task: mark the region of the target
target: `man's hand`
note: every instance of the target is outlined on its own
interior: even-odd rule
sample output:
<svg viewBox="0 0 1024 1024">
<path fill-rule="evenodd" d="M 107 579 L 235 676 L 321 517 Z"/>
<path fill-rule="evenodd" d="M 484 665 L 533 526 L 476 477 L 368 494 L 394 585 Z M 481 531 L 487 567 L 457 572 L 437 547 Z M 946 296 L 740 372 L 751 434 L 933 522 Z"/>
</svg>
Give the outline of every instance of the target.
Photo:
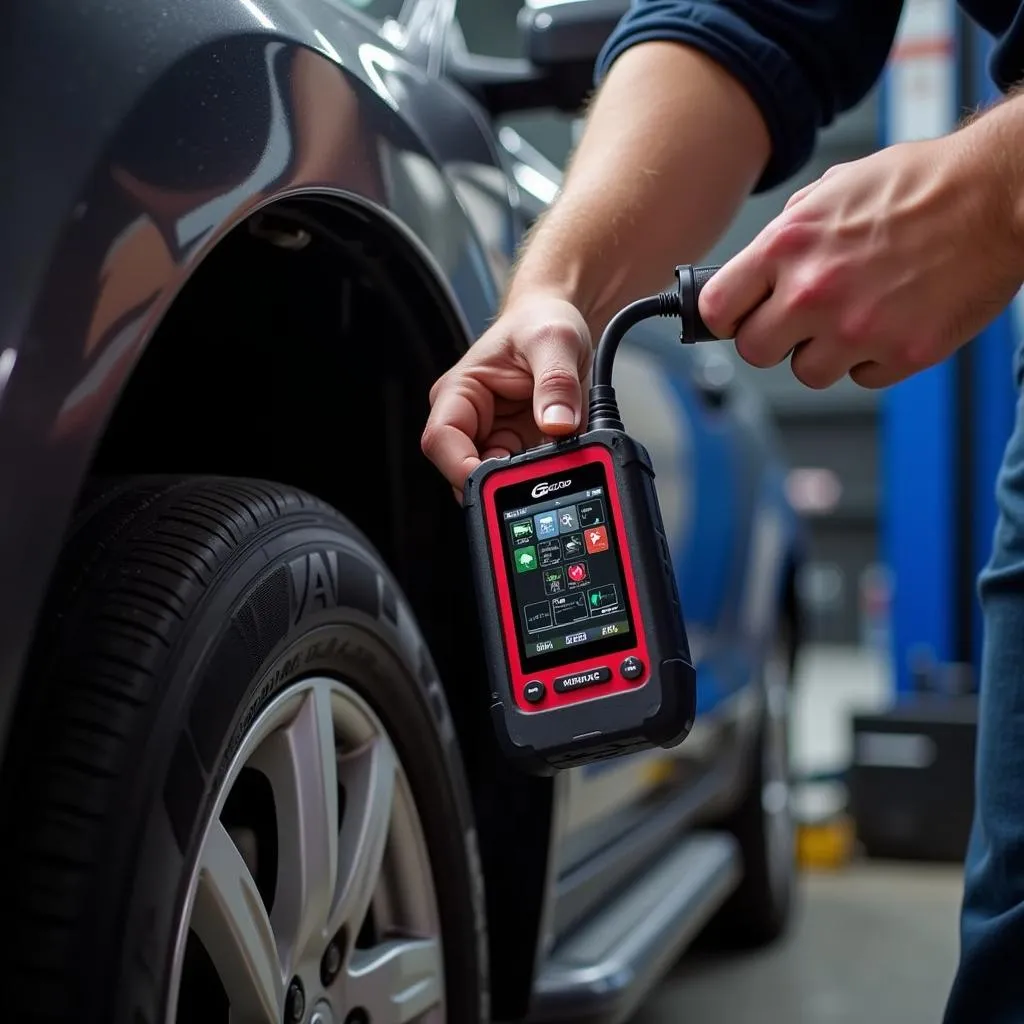
<svg viewBox="0 0 1024 1024">
<path fill-rule="evenodd" d="M 735 337 L 739 355 L 757 368 L 777 365 L 791 352 L 793 375 L 810 388 L 826 388 L 848 374 L 857 384 L 872 388 L 888 386 L 941 361 L 976 334 L 1010 302 L 1024 276 L 1024 253 L 1018 233 L 1018 179 L 1024 177 L 1015 165 L 1022 135 L 1013 146 L 1014 126 L 991 118 L 1021 117 L 1020 113 L 995 111 L 946 138 L 897 145 L 852 163 L 837 166 L 790 198 L 785 210 L 744 250 L 724 266 L 700 294 L 700 311 L 709 328 L 720 337 Z"/>
<path fill-rule="evenodd" d="M 422 448 L 460 495 L 465 479 L 482 459 L 507 455 L 539 443 L 544 437 L 570 434 L 580 426 L 583 413 L 583 386 L 589 374 L 592 352 L 588 328 L 581 314 L 570 303 L 550 296 L 530 296 L 507 308 L 491 328 L 468 351 L 458 363 L 435 383 L 430 395 L 432 409 L 422 437 Z"/>
<path fill-rule="evenodd" d="M 588 112 L 587 127 L 573 157 L 558 199 L 532 228 L 506 292 L 505 310 L 496 322 L 431 389 L 431 413 L 422 438 L 422 449 L 460 495 L 466 477 L 483 457 L 499 455 L 573 432 L 582 425 L 585 387 L 592 357 L 591 343 L 622 305 L 665 286 L 676 263 L 697 259 L 721 233 L 762 172 L 769 155 L 769 134 L 758 109 L 739 82 L 711 58 L 692 48 L 669 41 L 649 41 L 630 48 L 615 63 Z M 686 168 L 686 188 L 679 188 L 679 175 Z"/>
</svg>

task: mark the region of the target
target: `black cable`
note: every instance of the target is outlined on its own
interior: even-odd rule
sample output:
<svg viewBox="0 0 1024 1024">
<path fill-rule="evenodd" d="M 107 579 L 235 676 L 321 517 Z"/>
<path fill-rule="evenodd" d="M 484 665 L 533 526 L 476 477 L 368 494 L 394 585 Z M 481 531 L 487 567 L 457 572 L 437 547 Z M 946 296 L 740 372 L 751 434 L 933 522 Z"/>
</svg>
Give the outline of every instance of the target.
<svg viewBox="0 0 1024 1024">
<path fill-rule="evenodd" d="M 655 317 L 680 317 L 682 322 L 680 341 L 684 343 L 716 339 L 700 317 L 697 303 L 701 289 L 719 268 L 683 265 L 676 268 L 677 288 L 640 299 L 626 306 L 613 317 L 603 331 L 596 350 L 589 400 L 589 429 L 623 429 L 612 384 L 613 363 L 621 340 L 632 327 L 645 320 Z"/>
<path fill-rule="evenodd" d="M 638 323 L 656 316 L 679 316 L 678 296 L 673 292 L 668 291 L 640 299 L 621 309 L 611 320 L 606 327 L 597 346 L 594 365 L 593 380 L 594 387 L 611 386 L 613 365 L 619 344 L 627 332 Z"/>
<path fill-rule="evenodd" d="M 605 429 L 624 430 L 611 380 L 614 361 L 621 340 L 629 330 L 638 323 L 655 316 L 670 316 L 678 314 L 678 296 L 671 292 L 664 292 L 635 301 L 626 306 L 613 317 L 604 330 L 597 347 L 589 399 L 589 429 Z"/>
</svg>

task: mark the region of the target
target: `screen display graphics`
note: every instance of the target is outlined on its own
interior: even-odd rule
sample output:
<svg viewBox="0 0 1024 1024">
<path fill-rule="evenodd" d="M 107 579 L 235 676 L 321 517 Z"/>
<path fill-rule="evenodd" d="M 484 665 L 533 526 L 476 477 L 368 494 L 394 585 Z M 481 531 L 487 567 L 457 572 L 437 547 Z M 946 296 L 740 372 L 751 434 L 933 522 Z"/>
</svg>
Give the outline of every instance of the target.
<svg viewBox="0 0 1024 1024">
<path fill-rule="evenodd" d="M 525 671 L 566 663 L 628 648 L 635 643 L 633 623 L 603 465 L 592 463 L 571 470 L 499 489 L 495 496 L 507 570 L 511 585 L 520 653 Z"/>
</svg>

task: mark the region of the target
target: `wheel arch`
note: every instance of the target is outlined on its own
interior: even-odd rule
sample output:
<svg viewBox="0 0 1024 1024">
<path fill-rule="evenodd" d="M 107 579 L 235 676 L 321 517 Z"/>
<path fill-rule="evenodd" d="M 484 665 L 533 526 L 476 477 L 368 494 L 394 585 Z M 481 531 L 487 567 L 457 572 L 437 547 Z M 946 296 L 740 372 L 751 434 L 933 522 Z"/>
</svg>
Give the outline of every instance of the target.
<svg viewBox="0 0 1024 1024">
<path fill-rule="evenodd" d="M 0 757 L 39 608 L 79 489 L 124 386 L 175 296 L 229 230 L 260 207 L 290 194 L 316 189 L 363 206 L 405 233 L 467 322 L 463 331 L 479 334 L 497 299 L 485 256 L 447 177 L 424 140 L 430 110 L 398 108 L 372 63 L 381 56 L 380 39 L 358 21 L 328 17 L 320 30 L 291 16 L 274 31 L 253 22 L 249 9 L 200 0 L 185 18 L 153 0 L 97 12 L 58 9 L 57 0 L 15 0 L 5 33 L 13 58 L 0 69 L 0 135 L 19 139 L 0 200 L 6 230 L 2 248 L 14 271 L 0 279 L 0 674 Z M 422 72 L 396 60 L 393 75 L 419 82 Z"/>
<path fill-rule="evenodd" d="M 413 607 L 445 688 L 469 777 L 485 877 L 488 917 L 502 926 L 490 929 L 492 1002 L 496 1019 L 512 1019 L 525 1013 L 532 981 L 527 950 L 535 949 L 542 924 L 554 795 L 551 781 L 524 776 L 506 766 L 497 749 L 486 704 L 487 688 L 461 511 L 440 475 L 424 459 L 418 446 L 432 382 L 464 351 L 470 336 L 449 288 L 401 227 L 365 205 L 325 194 L 306 193 L 280 199 L 240 224 L 206 257 L 163 318 L 117 400 L 90 465 L 89 477 L 171 472 L 258 476 L 304 488 L 348 515 L 381 552 Z M 514 900 L 503 882 L 513 871 L 517 880 Z M 255 308 L 243 312 L 240 303 L 248 293 Z M 277 330 L 292 323 L 291 336 Z"/>
<path fill-rule="evenodd" d="M 4 737 L 50 572 L 77 498 L 90 473 L 139 468 L 198 471 L 218 459 L 227 474 L 257 462 L 258 448 L 236 420 L 211 442 L 200 426 L 211 421 L 216 389 L 237 399 L 241 376 L 261 371 L 274 385 L 247 412 L 300 423 L 310 435 L 318 425 L 340 441 L 320 452 L 307 487 L 352 515 L 353 507 L 330 484 L 331 471 L 358 449 L 365 464 L 389 462 L 396 437 L 411 439 L 433 376 L 447 368 L 482 327 L 497 298 L 478 241 L 416 127 L 390 106 L 370 77 L 359 73 L 358 33 L 333 37 L 346 69 L 317 50 L 319 44 L 211 19 L 213 4 L 185 22 L 164 21 L 149 0 L 133 9 L 140 20 L 173 27 L 149 50 L 150 63 L 139 64 L 137 37 L 105 57 L 95 91 L 70 55 L 84 37 L 62 22 L 70 57 L 52 81 L 65 96 L 79 87 L 73 154 L 40 117 L 17 154 L 15 184 L 3 205 L 12 215 L 6 246 L 21 253 L 16 295 L 0 288 L 0 454 L 0 564 L 0 743 Z M 336 409 L 350 409 L 365 389 L 325 389 L 332 378 L 300 363 L 290 338 L 282 338 L 273 366 L 237 359 L 232 377 L 164 328 L 179 313 L 182 296 L 219 258 L 237 225 L 286 201 L 340 210 L 356 244 L 381 244 L 408 273 L 391 312 L 412 321 L 428 307 L 431 339 L 414 354 L 418 372 L 391 393 L 392 410 L 408 395 L 401 431 L 388 434 L 366 418 L 347 434 L 337 429 Z M 435 600 L 436 583 L 469 577 L 462 553 L 455 562 L 388 559 L 413 568 L 403 582 L 444 679 L 471 775 L 489 886 L 488 907 L 504 924 L 492 941 L 495 1014 L 513 1016 L 528 996 L 530 975 L 521 952 L 536 945 L 547 864 L 552 787 L 506 769 L 472 695 L 486 696 L 475 615 L 465 601 Z M 401 446 L 401 466 L 415 467 L 405 484 L 422 483 L 420 534 L 378 530 L 392 553 L 419 540 L 447 537 L 462 549 L 461 516 L 448 488 L 419 454 L 417 423 L 414 444 Z M 40 51 L 59 66 L 60 53 L 19 30 L 40 17 L 45 5 L 17 7 L 13 33 L 17 53 Z M 117 292 L 119 256 L 131 285 L 143 268 L 160 272 L 154 286 L 139 297 Z M 512 870 L 537 899 L 502 897 L 500 881 Z M 236 140 L 226 164 L 203 166 L 227 132 Z M 164 248 L 167 256 L 132 260 L 132 245 L 141 239 Z M 379 366 L 388 364 L 388 349 L 377 337 L 366 345 Z M 422 204 L 423 175 L 432 176 L 431 194 L 438 210 Z M 268 153 L 282 158 L 272 176 L 260 162 Z M 430 298 L 427 307 L 410 304 L 416 290 Z M 158 383 L 152 365 L 173 371 Z M 14 109 L 0 103 L 0 127 Z M 47 189 L 31 187 L 45 168 Z M 521 844 L 512 863 L 509 833 Z M 158 422 L 152 412 L 174 412 Z"/>
</svg>

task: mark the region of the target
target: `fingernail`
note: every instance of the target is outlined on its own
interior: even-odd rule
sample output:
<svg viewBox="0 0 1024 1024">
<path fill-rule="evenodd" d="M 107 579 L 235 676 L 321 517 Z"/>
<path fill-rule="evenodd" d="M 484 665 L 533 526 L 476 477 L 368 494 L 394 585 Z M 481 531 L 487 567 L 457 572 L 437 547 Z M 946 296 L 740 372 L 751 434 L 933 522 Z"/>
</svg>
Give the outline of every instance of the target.
<svg viewBox="0 0 1024 1024">
<path fill-rule="evenodd" d="M 542 423 L 546 426 L 571 426 L 575 425 L 575 415 L 572 409 L 566 405 L 562 404 L 554 404 L 544 408 L 542 416 Z"/>
</svg>

